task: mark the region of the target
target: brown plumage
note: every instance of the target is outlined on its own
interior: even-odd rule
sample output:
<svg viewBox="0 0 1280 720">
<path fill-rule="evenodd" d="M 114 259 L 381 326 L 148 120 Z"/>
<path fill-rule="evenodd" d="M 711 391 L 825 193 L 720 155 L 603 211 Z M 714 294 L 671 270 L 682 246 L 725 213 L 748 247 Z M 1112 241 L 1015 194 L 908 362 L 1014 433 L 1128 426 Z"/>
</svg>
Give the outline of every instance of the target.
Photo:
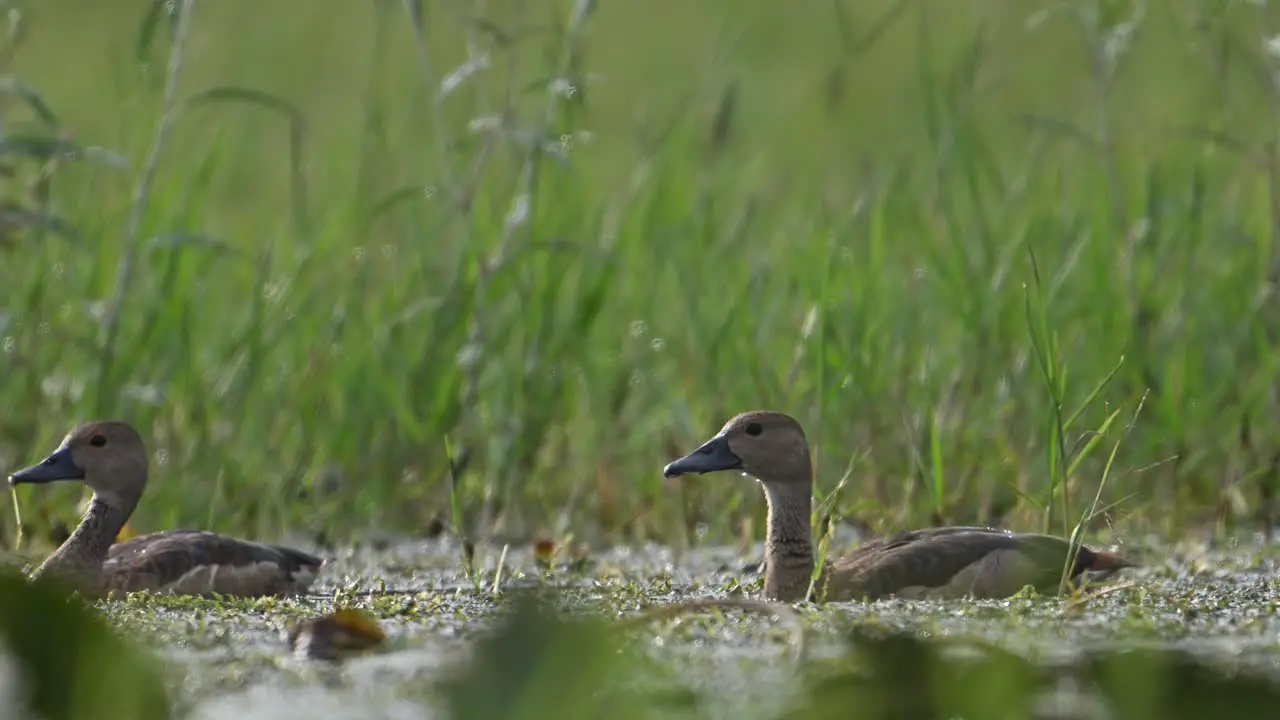
<svg viewBox="0 0 1280 720">
<path fill-rule="evenodd" d="M 982 527 L 947 527 L 910 531 L 868 542 L 846 556 L 825 565 L 813 593 L 828 600 L 874 599 L 891 595 L 914 598 L 1009 597 L 1028 585 L 1042 592 L 1056 592 L 1071 549 L 1069 541 L 1055 536 L 1017 533 Z M 760 480 L 769 508 L 765 554 L 765 596 L 771 599 L 789 601 L 805 599 L 814 567 L 810 511 L 812 499 L 812 470 L 808 444 L 801 426 L 794 418 L 778 412 L 756 411 L 735 416 L 718 434 L 690 454 L 665 466 L 666 477 L 737 469 Z M 1068 576 L 1076 578 L 1085 571 L 1112 571 L 1133 565 L 1116 554 L 1079 547 Z"/>
<path fill-rule="evenodd" d="M 112 544 L 144 493 L 148 477 L 148 457 L 144 442 L 134 428 L 121 421 L 103 421 L 86 424 L 69 433 L 57 449 L 39 464 L 9 475 L 10 485 L 80 480 L 94 493 L 79 526 L 63 544 L 33 572 L 33 578 L 50 577 L 67 583 L 86 595 L 97 596 L 113 592 L 153 591 L 195 595 L 220 594 L 250 597 L 294 594 L 307 590 L 325 561 L 292 548 L 246 541 L 202 531 L 180 530 L 144 534 L 117 544 Z"/>
<path fill-rule="evenodd" d="M 285 639 L 295 656 L 301 659 L 336 660 L 373 650 L 386 643 L 386 635 L 373 617 L 353 608 L 343 608 L 330 614 L 288 626 Z"/>
</svg>

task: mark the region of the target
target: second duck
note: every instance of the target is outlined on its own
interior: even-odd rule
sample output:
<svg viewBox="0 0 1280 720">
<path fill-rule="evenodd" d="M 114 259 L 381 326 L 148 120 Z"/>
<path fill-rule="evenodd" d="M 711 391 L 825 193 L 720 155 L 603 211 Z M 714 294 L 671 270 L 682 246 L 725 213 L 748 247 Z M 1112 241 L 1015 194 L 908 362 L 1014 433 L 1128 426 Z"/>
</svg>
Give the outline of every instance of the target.
<svg viewBox="0 0 1280 720">
<path fill-rule="evenodd" d="M 1007 598 L 1029 585 L 1043 593 L 1056 593 L 1071 550 L 1069 540 L 1049 535 L 1025 534 L 980 527 L 944 527 L 909 531 L 867 543 L 824 567 L 812 594 L 830 601 L 869 600 L 890 596 L 910 598 Z M 813 481 L 809 446 L 800 424 L 793 418 L 780 412 L 754 411 L 734 416 L 715 436 L 688 455 L 665 466 L 665 477 L 737 469 L 760 480 L 768 505 L 764 593 L 769 599 L 791 602 L 807 599 L 814 567 L 810 519 Z M 1134 565 L 1116 554 L 1078 547 L 1069 575 L 1073 580 L 1086 571 L 1113 571 Z"/>
</svg>

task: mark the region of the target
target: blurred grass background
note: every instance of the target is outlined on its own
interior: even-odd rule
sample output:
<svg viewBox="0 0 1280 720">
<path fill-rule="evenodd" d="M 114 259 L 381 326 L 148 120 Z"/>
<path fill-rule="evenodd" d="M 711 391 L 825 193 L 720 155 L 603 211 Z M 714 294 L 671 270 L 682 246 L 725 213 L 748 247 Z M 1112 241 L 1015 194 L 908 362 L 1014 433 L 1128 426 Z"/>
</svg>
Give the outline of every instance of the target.
<svg viewBox="0 0 1280 720">
<path fill-rule="evenodd" d="M 732 413 L 761 406 L 790 411 L 807 426 L 824 490 L 852 467 L 842 510 L 881 531 L 925 522 L 993 522 L 1031 530 L 1048 481 L 1049 402 L 1029 336 L 1026 297 L 1035 252 L 1072 411 L 1123 357 L 1123 365 L 1081 421 L 1092 428 L 1123 408 L 1106 441 L 1114 442 L 1147 396 L 1105 490 L 1106 524 L 1171 532 L 1269 521 L 1277 473 L 1275 284 L 1280 260 L 1280 165 L 1276 156 L 1280 13 L 1266 2 L 1035 2 L 1029 0 L 638 3 L 523 0 L 196 3 L 177 81 L 175 120 L 143 203 L 133 201 L 162 112 L 174 4 L 47 1 L 16 6 L 24 33 L 0 60 L 44 101 L 51 118 L 12 98 L 4 107 L 5 206 L 44 215 L 8 215 L 0 242 L 0 464 L 8 469 L 39 460 L 76 420 L 118 415 L 140 426 L 154 447 L 153 483 L 136 522 L 143 529 L 193 525 L 273 536 L 289 529 L 349 538 L 373 529 L 422 533 L 442 519 L 508 538 L 569 531 L 591 541 L 720 539 L 763 532 L 758 488 L 731 476 L 663 482 L 660 467 L 711 435 Z M 113 151 L 128 168 L 50 153 L 53 138 Z M 23 494 L 46 515 L 74 516 L 75 490 Z M 1067 487 L 1091 498 L 1106 452 L 1082 462 Z M 132 208 L 142 209 L 128 284 L 120 284 Z"/>
</svg>

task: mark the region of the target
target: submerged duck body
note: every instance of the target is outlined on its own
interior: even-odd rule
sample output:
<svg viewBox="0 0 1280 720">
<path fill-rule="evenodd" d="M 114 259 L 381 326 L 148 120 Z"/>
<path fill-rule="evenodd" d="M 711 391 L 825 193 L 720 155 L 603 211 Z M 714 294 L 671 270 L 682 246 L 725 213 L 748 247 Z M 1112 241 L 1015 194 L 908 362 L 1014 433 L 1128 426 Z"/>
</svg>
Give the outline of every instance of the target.
<svg viewBox="0 0 1280 720">
<path fill-rule="evenodd" d="M 242 540 L 199 530 L 175 530 L 140 535 L 119 543 L 113 543 L 139 502 L 147 483 L 148 459 L 143 440 L 130 425 L 115 420 L 87 424 L 70 432 L 56 450 L 40 463 L 10 475 L 10 485 L 73 481 L 82 482 L 94 492 L 80 524 L 68 539 L 33 572 L 32 578 L 55 578 L 90 596 L 143 591 L 193 595 L 221 594 L 248 597 L 296 594 L 307 590 L 324 564 L 322 559 L 291 548 Z"/>
<path fill-rule="evenodd" d="M 914 530 L 867 542 L 849 554 L 825 565 L 813 593 L 832 601 L 871 600 L 891 596 L 910 598 L 1007 598 L 1028 585 L 1043 593 L 1056 593 L 1072 549 L 1069 541 L 1056 536 L 1018 533 L 983 527 L 959 526 Z M 773 600 L 796 601 L 806 598 L 815 565 L 811 535 L 812 469 L 807 441 L 799 422 L 783 413 L 756 411 L 735 416 L 713 437 L 692 453 L 665 466 L 666 477 L 737 469 L 760 480 L 769 508 L 765 554 L 765 596 Z M 1115 571 L 1133 564 L 1115 554 L 1078 547 L 1067 576 L 1074 579 L 1086 572 Z"/>
</svg>

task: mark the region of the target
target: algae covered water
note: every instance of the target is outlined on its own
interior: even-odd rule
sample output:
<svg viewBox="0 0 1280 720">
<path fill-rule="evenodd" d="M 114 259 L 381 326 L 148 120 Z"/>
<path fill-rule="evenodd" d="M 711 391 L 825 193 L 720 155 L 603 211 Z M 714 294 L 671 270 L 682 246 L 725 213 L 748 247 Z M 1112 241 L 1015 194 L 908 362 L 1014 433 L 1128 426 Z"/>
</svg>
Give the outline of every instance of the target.
<svg viewBox="0 0 1280 720">
<path fill-rule="evenodd" d="M 540 569 L 531 551 L 507 549 L 501 591 L 491 587 L 500 552 L 482 552 L 478 581 L 458 571 L 458 546 L 447 541 L 399 543 L 379 550 L 362 549 L 339 552 L 312 596 L 289 600 L 212 602 L 182 598 L 137 598 L 103 607 L 119 626 L 136 631 L 173 668 L 181 668 L 180 702 L 196 718 L 445 718 L 441 685 L 475 660 L 477 644 L 489 643 L 512 601 L 537 590 L 553 590 L 554 605 L 568 618 L 626 619 L 651 605 L 755 591 L 756 578 L 740 571 L 747 558 L 734 548 L 700 549 L 676 559 L 670 550 L 656 546 L 599 553 L 577 571 Z M 826 672 L 851 654 L 846 637 L 849 627 L 953 645 L 963 654 L 971 641 L 983 652 L 996 649 L 1056 678 L 1034 707 L 1045 717 L 1115 717 L 1075 680 L 1079 664 L 1114 655 L 1137 667 L 1163 653 L 1226 677 L 1280 678 L 1280 582 L 1280 552 L 1258 540 L 1217 548 L 1189 544 L 1141 553 L 1147 565 L 1070 598 L 1028 596 L 999 601 L 887 601 L 795 606 L 805 628 L 805 658 L 800 666 L 790 659 L 787 629 L 770 616 L 711 611 L 614 630 L 609 643 L 628 650 L 627 682 L 644 691 L 651 712 L 703 717 L 783 717 L 792 711 L 805 677 Z M 362 607 L 378 619 L 389 637 L 383 651 L 332 664 L 291 657 L 281 636 L 284 621 L 330 610 L 335 604 Z M 511 663 L 488 692 L 520 694 L 517 675 L 575 660 L 556 657 L 533 633 L 500 654 Z M 571 690 L 579 669 L 531 681 Z"/>
</svg>

